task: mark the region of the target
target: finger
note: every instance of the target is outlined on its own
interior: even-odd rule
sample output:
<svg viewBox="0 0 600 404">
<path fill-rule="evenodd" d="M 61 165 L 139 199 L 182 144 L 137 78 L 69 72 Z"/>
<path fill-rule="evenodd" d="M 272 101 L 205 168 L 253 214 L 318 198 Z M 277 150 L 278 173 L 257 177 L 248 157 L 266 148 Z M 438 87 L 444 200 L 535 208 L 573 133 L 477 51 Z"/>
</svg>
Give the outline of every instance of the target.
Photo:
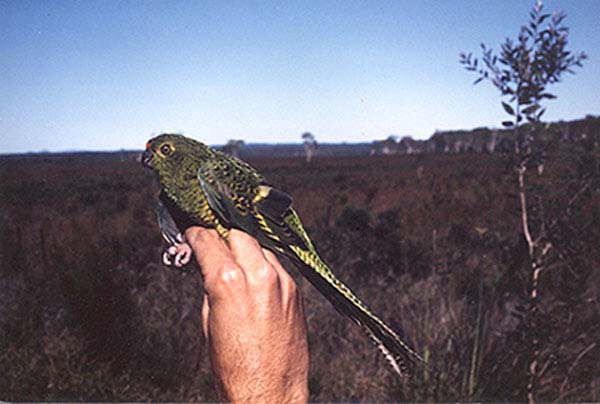
<svg viewBox="0 0 600 404">
<path fill-rule="evenodd" d="M 263 253 L 267 260 L 277 273 L 278 275 L 281 294 L 281 301 L 285 302 L 288 310 L 295 306 L 298 302 L 298 297 L 300 294 L 297 290 L 297 286 L 293 279 L 287 271 L 282 265 L 274 252 L 263 248 Z"/>
<path fill-rule="evenodd" d="M 208 341 L 208 329 L 210 310 L 209 302 L 207 294 L 205 294 L 204 297 L 202 307 L 202 327 L 204 336 Z"/>
<path fill-rule="evenodd" d="M 197 261 L 201 268 L 201 272 L 204 280 L 204 284 L 205 292 L 211 301 L 211 305 L 215 305 L 217 300 L 222 301 L 231 301 L 231 299 L 244 299 L 243 293 L 246 281 L 243 271 L 235 261 L 231 252 L 216 230 L 198 227 L 194 227 L 186 230 L 185 238 L 191 247 Z"/>
<path fill-rule="evenodd" d="M 186 230 L 186 238 L 201 268 L 202 274 L 205 278 L 211 275 L 210 271 L 218 271 L 223 267 L 233 265 L 235 261 L 229 249 L 223 240 L 219 235 L 216 230 L 199 227 L 191 227 Z"/>
<path fill-rule="evenodd" d="M 242 231 L 236 230 L 231 232 L 228 238 L 228 243 L 236 262 L 241 266 L 247 282 L 247 286 L 266 299 L 275 299 L 280 302 L 281 297 L 279 277 L 277 272 L 267 259 L 263 253 L 263 249 L 255 238 Z"/>
<path fill-rule="evenodd" d="M 270 250 L 262 248 L 262 251 L 267 261 L 277 272 L 280 278 L 286 282 L 293 281 L 291 277 L 287 271 L 282 265 L 279 260 L 276 254 Z"/>
<path fill-rule="evenodd" d="M 244 270 L 254 271 L 259 269 L 265 261 L 265 257 L 262 252 L 262 248 L 255 238 L 240 230 L 234 229 L 230 233 L 228 239 L 228 244 L 234 259 L 239 263 L 243 263 Z"/>
</svg>

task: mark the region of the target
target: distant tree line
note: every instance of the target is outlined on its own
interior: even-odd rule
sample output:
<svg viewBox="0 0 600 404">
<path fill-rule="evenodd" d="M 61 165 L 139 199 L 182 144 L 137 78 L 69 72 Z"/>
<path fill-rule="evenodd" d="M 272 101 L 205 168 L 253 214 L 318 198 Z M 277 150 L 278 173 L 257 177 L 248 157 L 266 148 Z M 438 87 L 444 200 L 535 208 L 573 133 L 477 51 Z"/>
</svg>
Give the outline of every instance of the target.
<svg viewBox="0 0 600 404">
<path fill-rule="evenodd" d="M 510 153 L 514 148 L 514 129 L 480 127 L 470 130 L 436 131 L 429 139 L 423 140 L 414 139 L 410 136 L 400 137 L 393 135 L 384 140 L 358 143 L 319 143 L 317 149 L 315 140 L 314 146 L 309 146 L 310 158 L 346 156 L 391 155 L 418 154 L 425 153 L 445 154 L 470 152 L 479 153 Z M 553 133 L 549 146 L 556 148 L 576 144 L 592 149 L 600 147 L 600 116 L 588 115 L 584 118 L 570 121 L 560 121 L 548 124 L 548 133 Z M 267 157 L 295 157 L 307 159 L 307 145 L 303 143 L 259 144 L 245 143 L 241 140 L 235 140 L 220 148 L 225 152 L 247 159 Z"/>
<path fill-rule="evenodd" d="M 408 154 L 431 153 L 459 153 L 463 152 L 494 153 L 511 152 L 514 148 L 515 136 L 514 129 L 500 129 L 482 127 L 471 130 L 437 131 L 427 140 L 416 140 L 410 136 L 406 136 L 399 139 L 396 135 L 381 141 L 374 141 L 371 146 L 370 154 Z M 600 147 L 600 117 L 589 115 L 583 119 L 568 121 L 559 121 L 548 125 L 548 132 L 553 133 L 551 146 L 558 147 L 562 145 L 577 143 L 594 148 Z M 522 125 L 526 130 L 530 125 Z"/>
</svg>

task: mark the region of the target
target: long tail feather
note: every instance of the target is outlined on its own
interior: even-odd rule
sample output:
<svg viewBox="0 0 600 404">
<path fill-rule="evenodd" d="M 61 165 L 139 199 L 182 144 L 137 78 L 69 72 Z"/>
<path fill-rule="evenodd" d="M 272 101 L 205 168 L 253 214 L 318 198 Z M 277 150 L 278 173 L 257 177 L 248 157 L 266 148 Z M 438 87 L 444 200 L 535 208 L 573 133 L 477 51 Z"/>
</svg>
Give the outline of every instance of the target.
<svg viewBox="0 0 600 404">
<path fill-rule="evenodd" d="M 408 364 L 413 365 L 419 364 L 426 368 L 432 370 L 423 358 L 406 344 L 396 332 L 388 326 L 367 307 L 348 287 L 339 280 L 319 256 L 306 232 L 303 227 L 297 214 L 291 207 L 291 197 L 271 189 L 263 200 L 257 206 L 256 217 L 264 231 L 257 234 L 259 242 L 291 258 L 296 264 L 301 272 L 332 304 L 341 313 L 348 316 L 364 330 L 369 337 L 382 352 L 393 368 L 400 376 L 409 372 Z"/>
<path fill-rule="evenodd" d="M 339 312 L 348 316 L 363 329 L 388 360 L 395 372 L 402 376 L 410 372 L 408 365 L 420 365 L 430 370 L 432 369 L 423 358 L 406 344 L 396 332 L 388 326 L 378 317 L 344 284 L 338 279 L 316 253 L 291 246 L 288 254 L 299 268 L 302 274 L 326 297 Z"/>
</svg>

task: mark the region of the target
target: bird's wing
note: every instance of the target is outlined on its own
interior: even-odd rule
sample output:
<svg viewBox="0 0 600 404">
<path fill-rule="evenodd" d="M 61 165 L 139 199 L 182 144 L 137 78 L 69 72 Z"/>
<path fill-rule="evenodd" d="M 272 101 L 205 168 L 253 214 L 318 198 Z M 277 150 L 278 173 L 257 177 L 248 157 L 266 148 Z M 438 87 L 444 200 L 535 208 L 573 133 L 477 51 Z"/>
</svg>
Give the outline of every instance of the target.
<svg viewBox="0 0 600 404">
<path fill-rule="evenodd" d="M 240 160 L 226 155 L 220 155 L 212 159 L 203 162 L 197 173 L 198 180 L 210 206 L 222 225 L 228 228 L 240 228 L 255 236 L 257 230 L 252 216 L 252 204 L 258 187 L 264 182 L 264 178 L 248 165 Z"/>
<path fill-rule="evenodd" d="M 182 234 L 175 222 L 172 216 L 166 206 L 159 200 L 156 206 L 157 221 L 160 229 L 161 235 L 166 242 L 170 245 L 174 245 L 178 244 L 182 242 Z"/>
<path fill-rule="evenodd" d="M 274 247 L 292 243 L 303 246 L 310 242 L 292 208 L 293 201 L 290 195 L 267 184 L 263 176 L 258 173 L 247 164 L 237 159 L 220 157 L 213 162 L 204 163 L 198 171 L 198 180 L 211 208 L 224 226 L 242 229 L 255 237 L 266 247 Z M 279 248 L 274 249 L 281 252 Z"/>
</svg>

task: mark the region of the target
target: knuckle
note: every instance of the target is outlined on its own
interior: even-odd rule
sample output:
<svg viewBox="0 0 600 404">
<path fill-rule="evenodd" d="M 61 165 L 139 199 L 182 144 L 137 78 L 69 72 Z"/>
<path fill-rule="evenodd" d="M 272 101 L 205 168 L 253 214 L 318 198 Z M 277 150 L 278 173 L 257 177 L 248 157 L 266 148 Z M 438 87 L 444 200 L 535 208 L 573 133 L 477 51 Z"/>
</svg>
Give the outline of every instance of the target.
<svg viewBox="0 0 600 404">
<path fill-rule="evenodd" d="M 216 293 L 224 292 L 225 293 L 234 292 L 240 289 L 245 284 L 244 275 L 240 267 L 232 263 L 224 264 L 217 270 L 210 274 L 212 276 L 207 276 L 205 280 L 206 288 L 211 290 L 211 292 Z"/>
<path fill-rule="evenodd" d="M 243 274 L 241 268 L 235 265 L 229 264 L 223 266 L 219 272 L 218 280 L 220 284 L 227 285 L 231 286 L 239 284 L 243 281 Z"/>
<path fill-rule="evenodd" d="M 260 266 L 253 271 L 253 275 L 252 277 L 255 282 L 262 285 L 272 285 L 278 283 L 278 276 L 277 272 L 273 266 L 267 262 L 263 262 Z"/>
</svg>

